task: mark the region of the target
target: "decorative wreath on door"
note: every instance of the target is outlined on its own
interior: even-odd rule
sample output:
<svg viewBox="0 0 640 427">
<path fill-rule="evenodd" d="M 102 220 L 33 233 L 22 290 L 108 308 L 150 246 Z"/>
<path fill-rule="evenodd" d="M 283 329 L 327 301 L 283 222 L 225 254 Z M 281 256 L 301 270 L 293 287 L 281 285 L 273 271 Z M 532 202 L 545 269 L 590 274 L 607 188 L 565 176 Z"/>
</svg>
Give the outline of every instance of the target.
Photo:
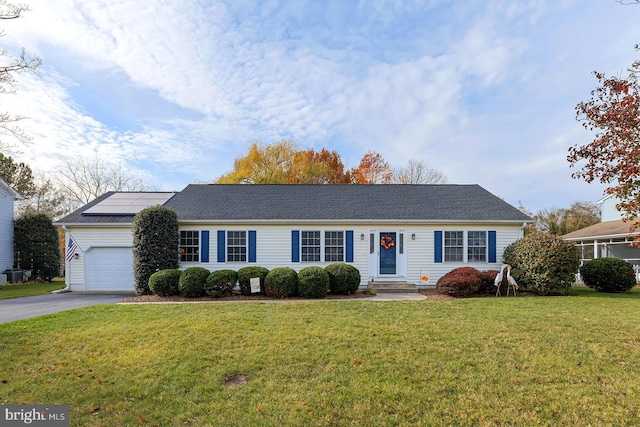
<svg viewBox="0 0 640 427">
<path fill-rule="evenodd" d="M 381 242 L 381 246 L 385 249 L 389 249 L 395 245 L 395 243 L 392 237 L 388 235 L 384 235 L 381 239 L 380 244 Z"/>
</svg>

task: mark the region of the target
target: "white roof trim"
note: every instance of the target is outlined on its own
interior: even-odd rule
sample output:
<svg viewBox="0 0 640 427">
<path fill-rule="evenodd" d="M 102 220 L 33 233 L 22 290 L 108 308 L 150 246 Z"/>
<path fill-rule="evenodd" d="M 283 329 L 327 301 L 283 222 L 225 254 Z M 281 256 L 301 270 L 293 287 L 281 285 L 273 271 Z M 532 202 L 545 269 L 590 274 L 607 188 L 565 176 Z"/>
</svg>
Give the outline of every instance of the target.
<svg viewBox="0 0 640 427">
<path fill-rule="evenodd" d="M 1 178 L 0 180 L 0 191 L 1 191 L 11 196 L 16 200 L 21 200 L 24 198 L 3 180 Z"/>
</svg>

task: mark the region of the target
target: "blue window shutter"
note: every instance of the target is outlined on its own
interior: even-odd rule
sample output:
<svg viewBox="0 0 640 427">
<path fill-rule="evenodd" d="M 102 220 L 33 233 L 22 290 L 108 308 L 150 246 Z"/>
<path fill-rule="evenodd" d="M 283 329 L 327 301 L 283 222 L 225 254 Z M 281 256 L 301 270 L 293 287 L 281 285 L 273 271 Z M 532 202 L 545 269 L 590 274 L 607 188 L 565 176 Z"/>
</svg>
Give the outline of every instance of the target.
<svg viewBox="0 0 640 427">
<path fill-rule="evenodd" d="M 200 234 L 201 242 L 201 248 L 200 261 L 204 263 L 208 263 L 209 261 L 210 234 L 211 233 L 207 230 L 202 230 Z"/>
<path fill-rule="evenodd" d="M 291 244 L 292 252 L 292 259 L 291 257 L 292 262 L 299 262 L 300 258 L 300 234 L 299 230 L 292 230 L 292 246 Z"/>
<path fill-rule="evenodd" d="M 488 234 L 488 242 L 489 246 L 488 257 L 488 262 L 491 263 L 496 263 L 497 261 L 496 250 L 496 231 L 489 231 Z"/>
<path fill-rule="evenodd" d="M 346 262 L 353 262 L 354 254 L 354 253 L 353 230 L 347 230 L 345 234 L 346 234 L 346 239 L 345 248 L 346 252 L 345 257 Z"/>
<path fill-rule="evenodd" d="M 248 233 L 249 237 L 248 250 L 248 262 L 256 262 L 256 231 L 251 229 Z"/>
<path fill-rule="evenodd" d="M 218 230 L 217 233 L 217 262 L 225 262 L 226 258 L 226 254 L 225 251 L 226 247 L 225 236 L 225 231 L 223 230 Z"/>
<path fill-rule="evenodd" d="M 437 263 L 442 263 L 443 261 L 443 248 L 442 231 L 434 231 L 434 262 Z"/>
</svg>

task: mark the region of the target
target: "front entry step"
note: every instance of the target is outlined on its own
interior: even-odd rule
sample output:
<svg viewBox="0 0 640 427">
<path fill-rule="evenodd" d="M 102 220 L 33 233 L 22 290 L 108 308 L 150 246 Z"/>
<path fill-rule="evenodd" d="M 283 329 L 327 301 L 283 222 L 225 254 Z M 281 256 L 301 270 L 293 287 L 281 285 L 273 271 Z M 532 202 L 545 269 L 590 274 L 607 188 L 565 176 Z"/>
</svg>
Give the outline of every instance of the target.
<svg viewBox="0 0 640 427">
<path fill-rule="evenodd" d="M 418 293 L 418 290 L 415 284 L 404 282 L 378 281 L 373 282 L 368 282 L 368 288 L 372 290 L 377 293 Z"/>
</svg>

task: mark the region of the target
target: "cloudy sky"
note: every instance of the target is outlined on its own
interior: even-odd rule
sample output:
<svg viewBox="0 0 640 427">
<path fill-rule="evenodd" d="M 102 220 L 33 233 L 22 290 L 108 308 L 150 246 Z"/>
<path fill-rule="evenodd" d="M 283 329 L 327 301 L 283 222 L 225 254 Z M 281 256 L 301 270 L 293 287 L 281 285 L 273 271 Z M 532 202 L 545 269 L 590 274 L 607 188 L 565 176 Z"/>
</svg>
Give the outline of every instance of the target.
<svg viewBox="0 0 640 427">
<path fill-rule="evenodd" d="M 534 211 L 551 207 L 568 207 L 574 200 L 598 201 L 604 187 L 573 180 L 566 156 L 569 146 L 589 142 L 592 136 L 576 121 L 574 108 L 598 84 L 591 71 L 620 75 L 640 54 L 632 48 L 640 41 L 640 6 L 622 5 L 613 0 L 290 0 L 253 1 L 233 0 L 25 0 L 32 10 L 21 19 L 1 22 L 5 33 L 0 45 L 15 53 L 22 45 L 45 60 L 39 76 L 22 75 L 18 94 L 1 96 L 2 109 L 30 116 L 22 125 L 34 137 L 33 144 L 14 157 L 50 174 L 66 159 L 97 156 L 124 164 L 126 169 L 161 190 L 180 190 L 189 183 L 211 180 L 227 171 L 253 141 L 274 142 L 287 138 L 306 148 L 337 150 L 348 167 L 356 166 L 365 151 L 376 150 L 394 167 L 416 158 L 443 171 L 453 184 L 477 183 L 509 202 Z"/>
</svg>

